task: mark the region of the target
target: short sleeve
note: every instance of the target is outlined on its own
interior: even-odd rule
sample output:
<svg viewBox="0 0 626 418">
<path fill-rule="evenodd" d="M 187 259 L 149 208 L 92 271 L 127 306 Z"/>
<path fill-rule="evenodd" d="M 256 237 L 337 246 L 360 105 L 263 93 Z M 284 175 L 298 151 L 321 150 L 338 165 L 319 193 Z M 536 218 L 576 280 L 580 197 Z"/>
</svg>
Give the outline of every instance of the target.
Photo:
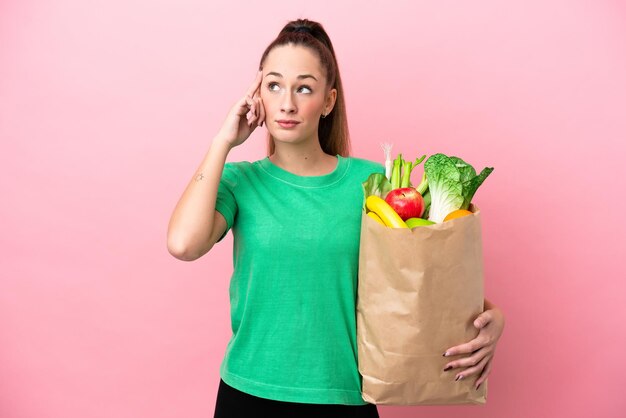
<svg viewBox="0 0 626 418">
<path fill-rule="evenodd" d="M 215 209 L 223 215 L 227 223 L 227 227 L 223 235 L 219 239 L 218 241 L 222 240 L 227 233 L 233 226 L 237 212 L 237 204 L 234 191 L 237 185 L 237 167 L 232 163 L 226 163 L 219 184 Z"/>
</svg>

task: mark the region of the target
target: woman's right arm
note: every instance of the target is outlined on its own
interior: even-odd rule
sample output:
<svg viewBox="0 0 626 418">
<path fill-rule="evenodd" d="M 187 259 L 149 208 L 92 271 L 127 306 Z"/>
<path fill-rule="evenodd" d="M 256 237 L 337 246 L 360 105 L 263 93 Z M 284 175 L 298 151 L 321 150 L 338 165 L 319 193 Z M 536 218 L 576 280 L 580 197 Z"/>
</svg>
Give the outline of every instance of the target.
<svg viewBox="0 0 626 418">
<path fill-rule="evenodd" d="M 254 130 L 264 122 L 264 109 L 258 91 L 261 81 L 262 74 L 260 70 L 254 82 L 250 87 L 246 95 L 235 104 L 229 113 L 219 133 L 213 140 L 206 155 L 184 191 L 175 208 L 169 222 L 167 236 L 167 244 L 168 250 L 174 257 L 186 261 L 192 261 L 207 253 L 224 233 L 227 226 L 224 217 L 215 210 L 218 189 L 223 170 L 229 151 L 234 147 L 244 142 Z"/>
</svg>

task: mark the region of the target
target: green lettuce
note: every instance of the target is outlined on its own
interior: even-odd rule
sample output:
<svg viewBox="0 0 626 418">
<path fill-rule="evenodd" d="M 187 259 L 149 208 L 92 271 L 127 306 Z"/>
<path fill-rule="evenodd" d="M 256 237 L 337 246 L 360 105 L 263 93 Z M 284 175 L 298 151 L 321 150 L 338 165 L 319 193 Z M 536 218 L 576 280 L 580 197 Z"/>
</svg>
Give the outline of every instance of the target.
<svg viewBox="0 0 626 418">
<path fill-rule="evenodd" d="M 424 168 L 431 200 L 430 205 L 428 219 L 438 223 L 443 222 L 444 218 L 451 212 L 458 209 L 468 209 L 475 192 L 493 170 L 493 167 L 484 168 L 481 173 L 477 175 L 475 169 L 469 164 L 457 157 L 449 157 L 440 153 L 431 156 L 426 162 Z"/>
<path fill-rule="evenodd" d="M 362 183 L 362 186 L 364 194 L 364 200 L 363 207 L 365 210 L 365 199 L 371 195 L 375 195 L 381 197 L 383 200 L 392 188 L 391 184 L 384 174 L 380 173 L 372 173 L 365 182 Z"/>
</svg>

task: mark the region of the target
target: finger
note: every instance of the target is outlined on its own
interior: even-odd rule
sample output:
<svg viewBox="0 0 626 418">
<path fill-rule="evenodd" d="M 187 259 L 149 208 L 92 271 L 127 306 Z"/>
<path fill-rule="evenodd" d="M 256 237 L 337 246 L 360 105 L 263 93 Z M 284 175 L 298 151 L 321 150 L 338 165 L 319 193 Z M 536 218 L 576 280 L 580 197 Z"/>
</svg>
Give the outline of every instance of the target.
<svg viewBox="0 0 626 418">
<path fill-rule="evenodd" d="M 463 368 L 472 367 L 478 364 L 482 359 L 486 357 L 490 357 L 492 352 L 489 347 L 485 347 L 473 353 L 471 356 L 466 357 L 450 362 L 445 366 L 444 371 L 446 371 L 457 368 Z"/>
<path fill-rule="evenodd" d="M 259 98 L 257 94 L 253 97 L 253 106 L 251 112 L 251 116 L 249 120 L 250 124 L 250 126 L 254 125 L 259 126 L 260 116 L 260 114 L 262 110 L 259 102 Z"/>
<path fill-rule="evenodd" d="M 265 112 L 263 102 L 261 98 L 259 96 L 259 119 L 259 123 L 261 127 L 265 122 Z"/>
<path fill-rule="evenodd" d="M 477 337 L 467 343 L 462 344 L 454 347 L 449 348 L 443 355 L 444 357 L 448 357 L 461 354 L 469 354 L 474 352 L 490 344 L 488 337 L 483 334 L 481 329 L 481 331 Z"/>
<path fill-rule="evenodd" d="M 247 123 L 250 127 L 251 123 L 251 119 L 253 118 L 254 114 L 254 102 L 251 97 L 246 96 L 244 99 L 245 99 L 247 109 L 246 114 Z"/>
<path fill-rule="evenodd" d="M 488 325 L 493 319 L 492 312 L 489 310 L 482 312 L 474 321 L 474 326 L 479 329 L 480 329 Z"/>
<path fill-rule="evenodd" d="M 254 116 L 255 114 L 255 108 L 256 104 L 254 99 L 252 97 L 246 96 L 246 100 L 249 106 L 249 112 L 251 116 Z"/>
<path fill-rule="evenodd" d="M 263 71 L 259 70 L 256 75 L 255 79 L 251 86 L 249 88 L 246 94 L 248 97 L 252 98 L 260 86 L 262 78 L 262 72 Z"/>
<path fill-rule="evenodd" d="M 484 357 L 479 363 L 472 367 L 468 368 L 461 372 L 456 375 L 455 380 L 461 380 L 480 373 L 484 370 L 488 361 L 488 358 Z"/>
<path fill-rule="evenodd" d="M 257 110 L 256 108 L 256 104 L 253 100 L 253 105 L 252 103 L 248 117 L 249 126 L 250 125 L 252 125 L 255 121 L 257 117 L 256 114 Z"/>
<path fill-rule="evenodd" d="M 487 362 L 487 363 L 485 367 L 477 380 L 475 384 L 476 389 L 478 389 L 483 382 L 486 381 L 487 378 L 490 373 L 492 365 L 493 357 Z"/>
<path fill-rule="evenodd" d="M 252 98 L 251 98 L 247 96 L 243 98 L 243 99 L 246 105 L 245 104 L 246 109 L 246 113 L 252 110 L 252 106 L 253 102 Z"/>
<path fill-rule="evenodd" d="M 243 97 L 235 104 L 234 109 L 236 109 L 236 112 L 237 116 L 245 116 L 248 112 L 250 110 L 245 97 Z"/>
<path fill-rule="evenodd" d="M 252 99 L 254 103 L 256 112 L 255 113 L 258 117 L 259 113 L 259 100 L 260 96 L 259 95 L 256 91 Z"/>
</svg>

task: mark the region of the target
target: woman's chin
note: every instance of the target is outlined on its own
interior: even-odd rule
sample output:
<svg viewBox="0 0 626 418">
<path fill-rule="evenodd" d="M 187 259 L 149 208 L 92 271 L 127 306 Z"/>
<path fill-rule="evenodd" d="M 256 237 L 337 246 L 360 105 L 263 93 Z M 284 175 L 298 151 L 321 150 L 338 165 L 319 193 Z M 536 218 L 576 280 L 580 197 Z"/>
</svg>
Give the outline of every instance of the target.
<svg viewBox="0 0 626 418">
<path fill-rule="evenodd" d="M 271 137 L 273 138 L 275 143 L 286 143 L 293 144 L 305 142 L 307 141 L 301 136 L 294 132 L 276 132 L 274 133 L 270 132 Z"/>
</svg>

